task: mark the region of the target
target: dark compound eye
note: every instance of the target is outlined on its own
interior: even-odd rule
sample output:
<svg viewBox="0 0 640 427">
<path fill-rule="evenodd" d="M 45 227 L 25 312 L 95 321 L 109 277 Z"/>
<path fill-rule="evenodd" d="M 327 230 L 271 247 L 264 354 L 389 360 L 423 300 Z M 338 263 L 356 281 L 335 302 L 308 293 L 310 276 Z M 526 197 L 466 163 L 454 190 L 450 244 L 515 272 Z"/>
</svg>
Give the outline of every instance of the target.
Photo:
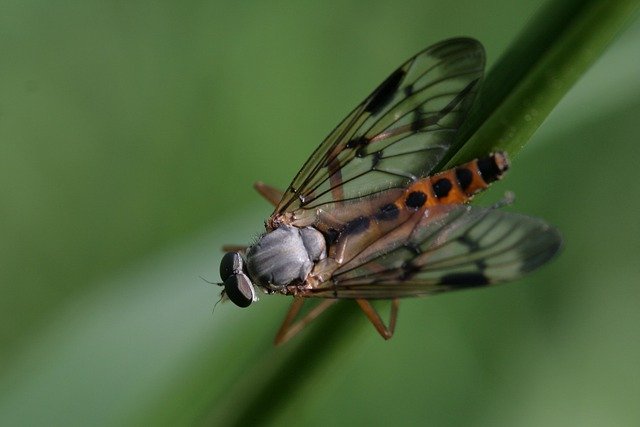
<svg viewBox="0 0 640 427">
<path fill-rule="evenodd" d="M 228 298 L 235 304 L 240 307 L 248 307 L 255 298 L 255 292 L 252 284 L 247 276 L 242 273 L 234 274 L 230 276 L 224 281 L 225 293 Z"/>
<path fill-rule="evenodd" d="M 223 257 L 220 264 L 220 275 L 222 280 L 225 281 L 231 276 L 243 272 L 243 260 L 238 252 L 227 252 Z"/>
</svg>

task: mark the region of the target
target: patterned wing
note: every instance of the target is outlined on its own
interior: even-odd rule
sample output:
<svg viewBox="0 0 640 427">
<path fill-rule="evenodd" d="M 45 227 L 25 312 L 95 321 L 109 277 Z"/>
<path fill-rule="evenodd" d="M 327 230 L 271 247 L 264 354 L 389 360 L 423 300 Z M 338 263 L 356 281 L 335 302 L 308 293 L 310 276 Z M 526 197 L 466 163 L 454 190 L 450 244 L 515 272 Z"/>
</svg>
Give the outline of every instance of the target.
<svg viewBox="0 0 640 427">
<path fill-rule="evenodd" d="M 483 74 L 485 57 L 482 45 L 474 39 L 458 38 L 441 42 L 419 53 L 406 62 L 389 77 L 336 127 L 308 160 L 296 176 L 276 208 L 274 216 L 288 212 L 311 211 L 315 208 L 369 195 L 394 187 L 404 187 L 418 178 L 429 175 L 453 143 L 455 135 L 467 114 Z"/>
<path fill-rule="evenodd" d="M 347 298 L 391 298 L 424 295 L 514 280 L 544 264 L 557 253 L 563 242 L 558 231 L 539 219 L 491 208 L 483 208 L 465 205 L 441 205 L 429 209 L 418 217 L 403 222 L 346 262 L 333 272 L 332 279 L 322 284 L 314 291 L 312 296 Z"/>
</svg>

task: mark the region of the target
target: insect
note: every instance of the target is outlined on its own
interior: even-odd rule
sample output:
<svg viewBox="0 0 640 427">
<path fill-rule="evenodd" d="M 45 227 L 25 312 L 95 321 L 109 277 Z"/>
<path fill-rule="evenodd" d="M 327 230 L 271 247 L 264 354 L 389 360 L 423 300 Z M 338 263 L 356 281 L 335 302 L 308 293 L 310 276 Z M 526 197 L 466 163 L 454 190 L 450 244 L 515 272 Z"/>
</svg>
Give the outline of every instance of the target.
<svg viewBox="0 0 640 427">
<path fill-rule="evenodd" d="M 562 241 L 558 231 L 539 219 L 499 210 L 499 206 L 479 207 L 466 204 L 472 197 L 503 176 L 509 165 L 505 152 L 495 152 L 445 171 L 438 169 L 455 142 L 457 132 L 467 116 L 483 75 L 485 59 L 484 49 L 478 41 L 467 38 L 455 38 L 438 43 L 415 55 L 398 68 L 336 127 L 305 163 L 284 193 L 263 183 L 255 183 L 256 190 L 276 207 L 265 223 L 266 232 L 250 247 L 228 247 L 220 266 L 222 296 L 244 308 L 257 300 L 256 287 L 268 294 L 293 295 L 293 303 L 275 339 L 276 344 L 286 341 L 339 299 L 354 299 L 381 336 L 388 340 L 394 333 L 400 298 L 437 294 L 444 292 L 499 283 L 516 279 L 549 261 L 559 249 Z M 386 324 L 370 302 L 377 299 L 391 300 L 390 320 Z M 298 320 L 302 305 L 311 298 L 321 298 L 320 302 Z"/>
</svg>

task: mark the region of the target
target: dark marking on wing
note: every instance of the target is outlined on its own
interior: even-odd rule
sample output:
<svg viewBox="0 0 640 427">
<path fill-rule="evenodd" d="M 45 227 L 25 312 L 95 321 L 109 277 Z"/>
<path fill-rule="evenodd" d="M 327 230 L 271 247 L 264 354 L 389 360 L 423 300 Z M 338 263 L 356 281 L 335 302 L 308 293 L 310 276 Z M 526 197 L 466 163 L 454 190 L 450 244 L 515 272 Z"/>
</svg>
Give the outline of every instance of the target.
<svg viewBox="0 0 640 427">
<path fill-rule="evenodd" d="M 414 85 L 412 84 L 408 85 L 404 88 L 404 93 L 406 97 L 408 97 L 414 93 Z"/>
<path fill-rule="evenodd" d="M 457 240 L 462 244 L 463 244 L 468 247 L 472 251 L 476 251 L 480 249 L 480 245 L 479 244 L 476 240 L 470 239 L 468 235 L 463 235 Z"/>
<path fill-rule="evenodd" d="M 370 222 L 370 218 L 366 217 L 358 217 L 346 223 L 341 233 L 350 234 L 357 234 L 367 230 L 369 226 Z"/>
<path fill-rule="evenodd" d="M 339 236 L 339 231 L 334 228 L 329 228 L 326 233 L 326 237 L 325 235 L 327 245 L 331 245 L 335 243 L 337 240 Z"/>
<path fill-rule="evenodd" d="M 403 272 L 401 277 L 401 281 L 407 280 L 411 278 L 416 273 L 420 272 L 421 268 L 417 266 L 410 262 L 406 262 L 401 267 Z"/>
<path fill-rule="evenodd" d="M 372 169 L 375 169 L 379 163 L 382 158 L 383 153 L 380 151 L 373 153 L 372 158 Z"/>
<path fill-rule="evenodd" d="M 466 38 L 457 38 L 441 42 L 420 52 L 401 65 L 330 133 L 298 172 L 269 220 L 271 228 L 282 222 L 284 212 L 295 212 L 299 224 L 313 222 L 316 208 L 321 207 L 326 211 L 337 208 L 338 202 L 368 196 L 393 187 L 404 187 L 411 181 L 432 175 L 453 146 L 456 133 L 466 116 L 478 89 L 484 66 L 484 50 L 478 41 Z M 359 161 L 372 156 L 370 161 Z"/>
<path fill-rule="evenodd" d="M 369 139 L 363 136 L 359 136 L 359 137 L 353 139 L 347 142 L 346 146 L 344 147 L 350 149 L 354 148 L 358 148 L 365 147 L 370 142 Z"/>
<path fill-rule="evenodd" d="M 383 221 L 387 221 L 396 219 L 399 214 L 399 209 L 395 204 L 391 203 L 381 207 L 375 215 L 375 219 Z"/>
<path fill-rule="evenodd" d="M 393 96 L 396 90 L 399 88 L 400 84 L 406 73 L 402 68 L 398 69 L 385 80 L 378 88 L 371 98 L 369 102 L 366 106 L 365 111 L 375 114 L 385 107 L 386 105 Z"/>
<path fill-rule="evenodd" d="M 410 251 L 414 253 L 416 256 L 421 254 L 422 252 L 422 251 L 419 245 L 412 244 L 408 244 L 403 246 Z"/>
<path fill-rule="evenodd" d="M 425 120 L 421 118 L 422 113 L 421 108 L 418 108 L 412 112 L 413 119 L 411 123 L 410 128 L 411 132 L 418 132 L 422 127 L 426 125 Z"/>
<path fill-rule="evenodd" d="M 454 287 L 461 288 L 474 287 L 488 285 L 490 282 L 488 278 L 481 272 L 470 272 L 468 273 L 455 273 L 443 276 L 440 281 L 440 285 L 456 286 Z"/>
<path fill-rule="evenodd" d="M 448 178 L 441 178 L 433 184 L 433 190 L 436 197 L 441 198 L 447 197 L 447 196 L 452 188 L 452 185 Z"/>
<path fill-rule="evenodd" d="M 420 191 L 414 191 L 409 194 L 405 200 L 406 206 L 412 209 L 418 209 L 424 205 L 427 200 L 427 195 Z"/>
<path fill-rule="evenodd" d="M 394 230 L 395 234 L 387 236 L 387 241 L 378 241 L 375 250 L 361 253 L 359 257 L 344 263 L 332 274 L 331 281 L 314 289 L 313 296 L 348 298 L 386 299 L 434 294 L 501 283 L 516 279 L 548 262 L 560 249 L 562 240 L 558 230 L 538 219 L 508 212 L 499 211 L 495 206 L 487 209 L 467 205 L 439 204 L 429 208 L 431 215 L 424 216 L 422 220 Z M 420 216 L 421 210 L 414 213 Z"/>
</svg>

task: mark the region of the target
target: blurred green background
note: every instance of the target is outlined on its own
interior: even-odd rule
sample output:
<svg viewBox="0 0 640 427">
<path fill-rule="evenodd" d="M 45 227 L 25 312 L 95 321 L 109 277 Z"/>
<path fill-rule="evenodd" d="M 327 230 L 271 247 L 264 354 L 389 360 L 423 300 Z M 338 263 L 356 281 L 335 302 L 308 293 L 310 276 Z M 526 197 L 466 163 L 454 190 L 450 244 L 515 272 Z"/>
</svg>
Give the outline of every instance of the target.
<svg viewBox="0 0 640 427">
<path fill-rule="evenodd" d="M 270 369 L 288 349 L 273 349 L 270 344 L 289 303 L 286 297 L 266 297 L 246 311 L 226 304 L 212 310 L 220 289 L 198 278 L 216 281 L 223 243 L 247 243 L 259 233 L 270 208 L 250 188 L 257 179 L 284 188 L 322 138 L 395 67 L 420 49 L 449 36 L 468 35 L 484 42 L 490 68 L 544 2 L 530 0 L 351 2 L 56 2 L 3 0 L 0 9 L 0 425 L 42 425 L 225 424 L 243 401 L 226 401 L 233 388 L 250 388 L 255 378 Z M 640 185 L 637 181 L 640 146 L 640 25 L 634 22 L 571 91 L 513 163 L 509 176 L 492 191 L 494 198 L 512 189 L 517 197 L 513 209 L 544 218 L 561 228 L 566 240 L 563 254 L 549 266 L 514 285 L 403 302 L 395 338 L 384 343 L 363 317 L 356 320 L 358 329 L 316 370 L 290 365 L 289 380 L 305 384 L 278 409 L 274 424 L 395 424 L 536 426 L 543 425 L 638 425 L 640 421 L 640 263 Z"/>
</svg>

